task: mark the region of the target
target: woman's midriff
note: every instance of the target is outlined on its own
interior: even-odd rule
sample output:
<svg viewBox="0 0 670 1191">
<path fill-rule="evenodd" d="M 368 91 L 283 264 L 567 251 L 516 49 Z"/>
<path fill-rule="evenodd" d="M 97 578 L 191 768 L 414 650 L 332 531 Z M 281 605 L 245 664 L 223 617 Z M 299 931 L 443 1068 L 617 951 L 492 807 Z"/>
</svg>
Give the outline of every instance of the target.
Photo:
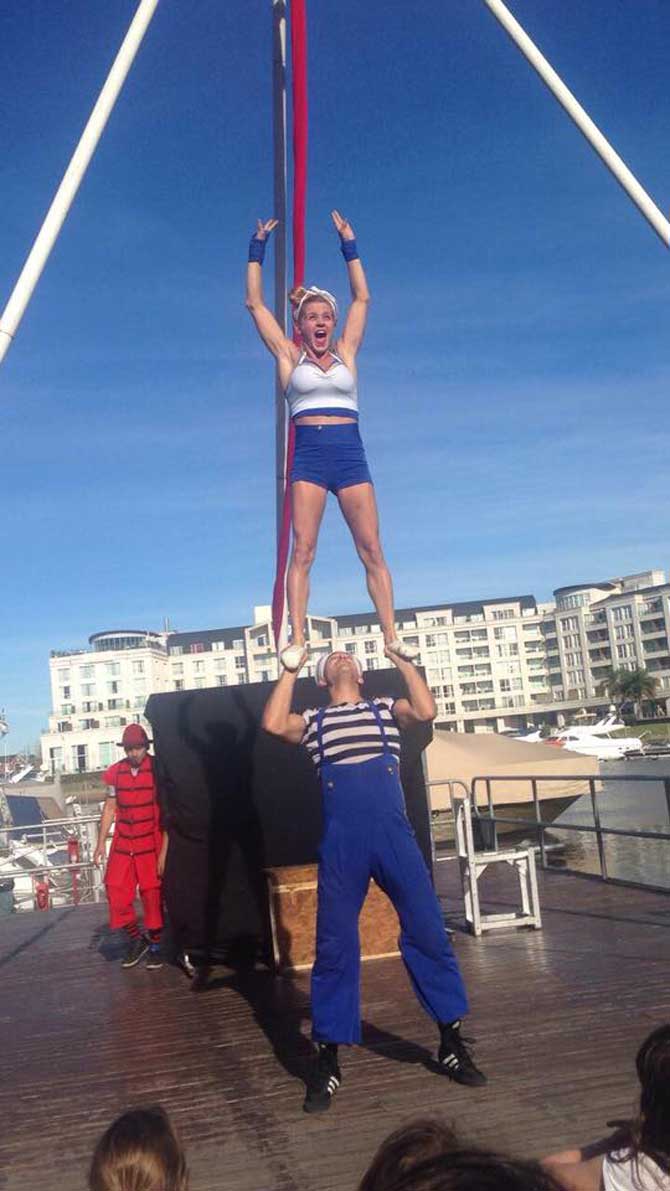
<svg viewBox="0 0 670 1191">
<path fill-rule="evenodd" d="M 304 415 L 293 419 L 295 425 L 312 425 L 335 424 L 344 424 L 355 423 L 357 419 L 349 417 L 322 415 L 316 415 L 312 416 Z"/>
</svg>

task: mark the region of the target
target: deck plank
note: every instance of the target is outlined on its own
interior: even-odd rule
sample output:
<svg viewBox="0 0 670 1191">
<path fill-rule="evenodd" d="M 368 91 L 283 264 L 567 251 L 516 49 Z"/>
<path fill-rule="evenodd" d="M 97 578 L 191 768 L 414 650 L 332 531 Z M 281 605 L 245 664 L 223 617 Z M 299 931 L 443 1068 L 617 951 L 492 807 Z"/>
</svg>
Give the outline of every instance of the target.
<svg viewBox="0 0 670 1191">
<path fill-rule="evenodd" d="M 363 964 L 364 1045 L 343 1055 L 344 1085 L 330 1113 L 312 1119 L 301 1112 L 302 1074 L 309 1051 L 309 974 L 278 978 L 264 970 L 244 975 L 217 968 L 207 991 L 195 995 L 178 969 L 123 971 L 106 929 L 104 905 L 13 916 L 0 923 L 0 1024 L 3 1076 L 0 1085 L 0 1186 L 5 1191 L 70 1191 L 85 1186 L 85 1170 L 95 1140 L 113 1117 L 130 1104 L 161 1102 L 174 1118 L 187 1148 L 194 1190 L 353 1191 L 378 1142 L 394 1127 L 419 1112 L 440 1113 L 476 1142 L 534 1155 L 599 1134 L 608 1119 L 630 1113 L 636 1094 L 633 1057 L 643 1035 L 669 1017 L 667 973 L 670 901 L 667 895 L 615 886 L 561 873 L 540 874 L 543 931 L 502 931 L 477 940 L 457 931 L 455 943 L 473 1004 L 468 1026 L 478 1039 L 476 1054 L 491 1081 L 484 1089 L 462 1089 L 430 1071 L 425 1063 L 435 1046 L 435 1030 L 412 996 L 401 962 L 395 958 Z M 504 908 L 511 895 L 509 884 L 494 870 L 483 885 L 489 909 Z M 438 883 L 456 917 L 460 903 L 455 864 L 441 864 Z"/>
</svg>

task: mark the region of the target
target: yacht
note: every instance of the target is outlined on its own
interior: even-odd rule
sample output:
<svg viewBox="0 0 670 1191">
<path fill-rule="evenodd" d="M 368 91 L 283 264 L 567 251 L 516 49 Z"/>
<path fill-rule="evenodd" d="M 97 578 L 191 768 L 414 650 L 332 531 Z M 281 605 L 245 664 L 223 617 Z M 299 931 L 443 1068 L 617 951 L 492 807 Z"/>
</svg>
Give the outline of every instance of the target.
<svg viewBox="0 0 670 1191">
<path fill-rule="evenodd" d="M 560 748 L 587 756 L 595 757 L 601 760 L 620 760 L 632 753 L 643 753 L 642 740 L 638 737 L 613 736 L 602 722 L 592 727 L 570 727 L 554 734 L 544 740 L 547 745 Z"/>
</svg>

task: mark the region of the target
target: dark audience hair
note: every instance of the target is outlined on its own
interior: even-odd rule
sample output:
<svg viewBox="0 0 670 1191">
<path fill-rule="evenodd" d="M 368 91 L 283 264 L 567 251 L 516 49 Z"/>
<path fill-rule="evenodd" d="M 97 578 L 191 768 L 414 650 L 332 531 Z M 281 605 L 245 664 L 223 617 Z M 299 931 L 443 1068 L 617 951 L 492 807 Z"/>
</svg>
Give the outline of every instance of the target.
<svg viewBox="0 0 670 1191">
<path fill-rule="evenodd" d="M 415 1119 L 393 1131 L 380 1145 L 359 1186 L 359 1191 L 383 1191 L 392 1186 L 399 1176 L 418 1164 L 435 1157 L 458 1146 L 457 1138 L 452 1128 L 445 1122 L 437 1118 L 426 1117 Z"/>
<path fill-rule="evenodd" d="M 89 1191 L 188 1191 L 189 1183 L 187 1166 L 183 1150 L 168 1116 L 160 1106 L 128 1110 L 116 1119 L 99 1140 L 94 1152 L 89 1173 Z"/>
<path fill-rule="evenodd" d="M 559 1185 L 551 1174 L 536 1163 L 517 1160 L 482 1149 L 466 1146 L 446 1123 L 434 1118 L 419 1118 L 391 1133 L 380 1146 L 359 1186 L 359 1191 L 559 1191 Z"/>
<path fill-rule="evenodd" d="M 631 1157 L 643 1153 L 650 1157 L 665 1173 L 670 1173 L 670 1024 L 665 1024 L 653 1030 L 642 1043 L 636 1057 L 636 1066 L 641 1088 L 639 1116 L 630 1125 L 630 1143 L 621 1151 L 619 1160 L 624 1161 Z"/>
</svg>

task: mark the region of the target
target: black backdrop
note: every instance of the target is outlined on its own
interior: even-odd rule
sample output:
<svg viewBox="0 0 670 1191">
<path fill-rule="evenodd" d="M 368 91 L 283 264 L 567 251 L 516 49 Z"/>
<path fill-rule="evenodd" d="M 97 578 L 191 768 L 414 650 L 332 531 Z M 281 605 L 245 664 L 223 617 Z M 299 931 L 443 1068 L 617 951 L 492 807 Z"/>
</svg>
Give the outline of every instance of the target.
<svg viewBox="0 0 670 1191">
<path fill-rule="evenodd" d="M 261 713 L 273 686 L 269 682 L 244 685 L 151 695 L 145 712 L 152 726 L 161 797 L 171 837 L 164 882 L 165 897 L 176 945 L 199 955 L 228 953 L 232 944 L 247 941 L 251 947 L 268 944 L 267 903 L 264 867 L 315 863 L 321 828 L 320 788 L 314 767 L 304 749 L 286 743 L 260 729 Z M 429 725 L 421 725 L 403 733 L 401 771 L 408 813 L 429 868 L 431 864 L 429 814 L 420 755 L 433 736 Z M 396 670 L 366 672 L 363 697 L 406 694 L 404 683 Z M 327 692 L 308 678 L 297 681 L 293 707 L 296 712 L 327 702 Z"/>
</svg>

